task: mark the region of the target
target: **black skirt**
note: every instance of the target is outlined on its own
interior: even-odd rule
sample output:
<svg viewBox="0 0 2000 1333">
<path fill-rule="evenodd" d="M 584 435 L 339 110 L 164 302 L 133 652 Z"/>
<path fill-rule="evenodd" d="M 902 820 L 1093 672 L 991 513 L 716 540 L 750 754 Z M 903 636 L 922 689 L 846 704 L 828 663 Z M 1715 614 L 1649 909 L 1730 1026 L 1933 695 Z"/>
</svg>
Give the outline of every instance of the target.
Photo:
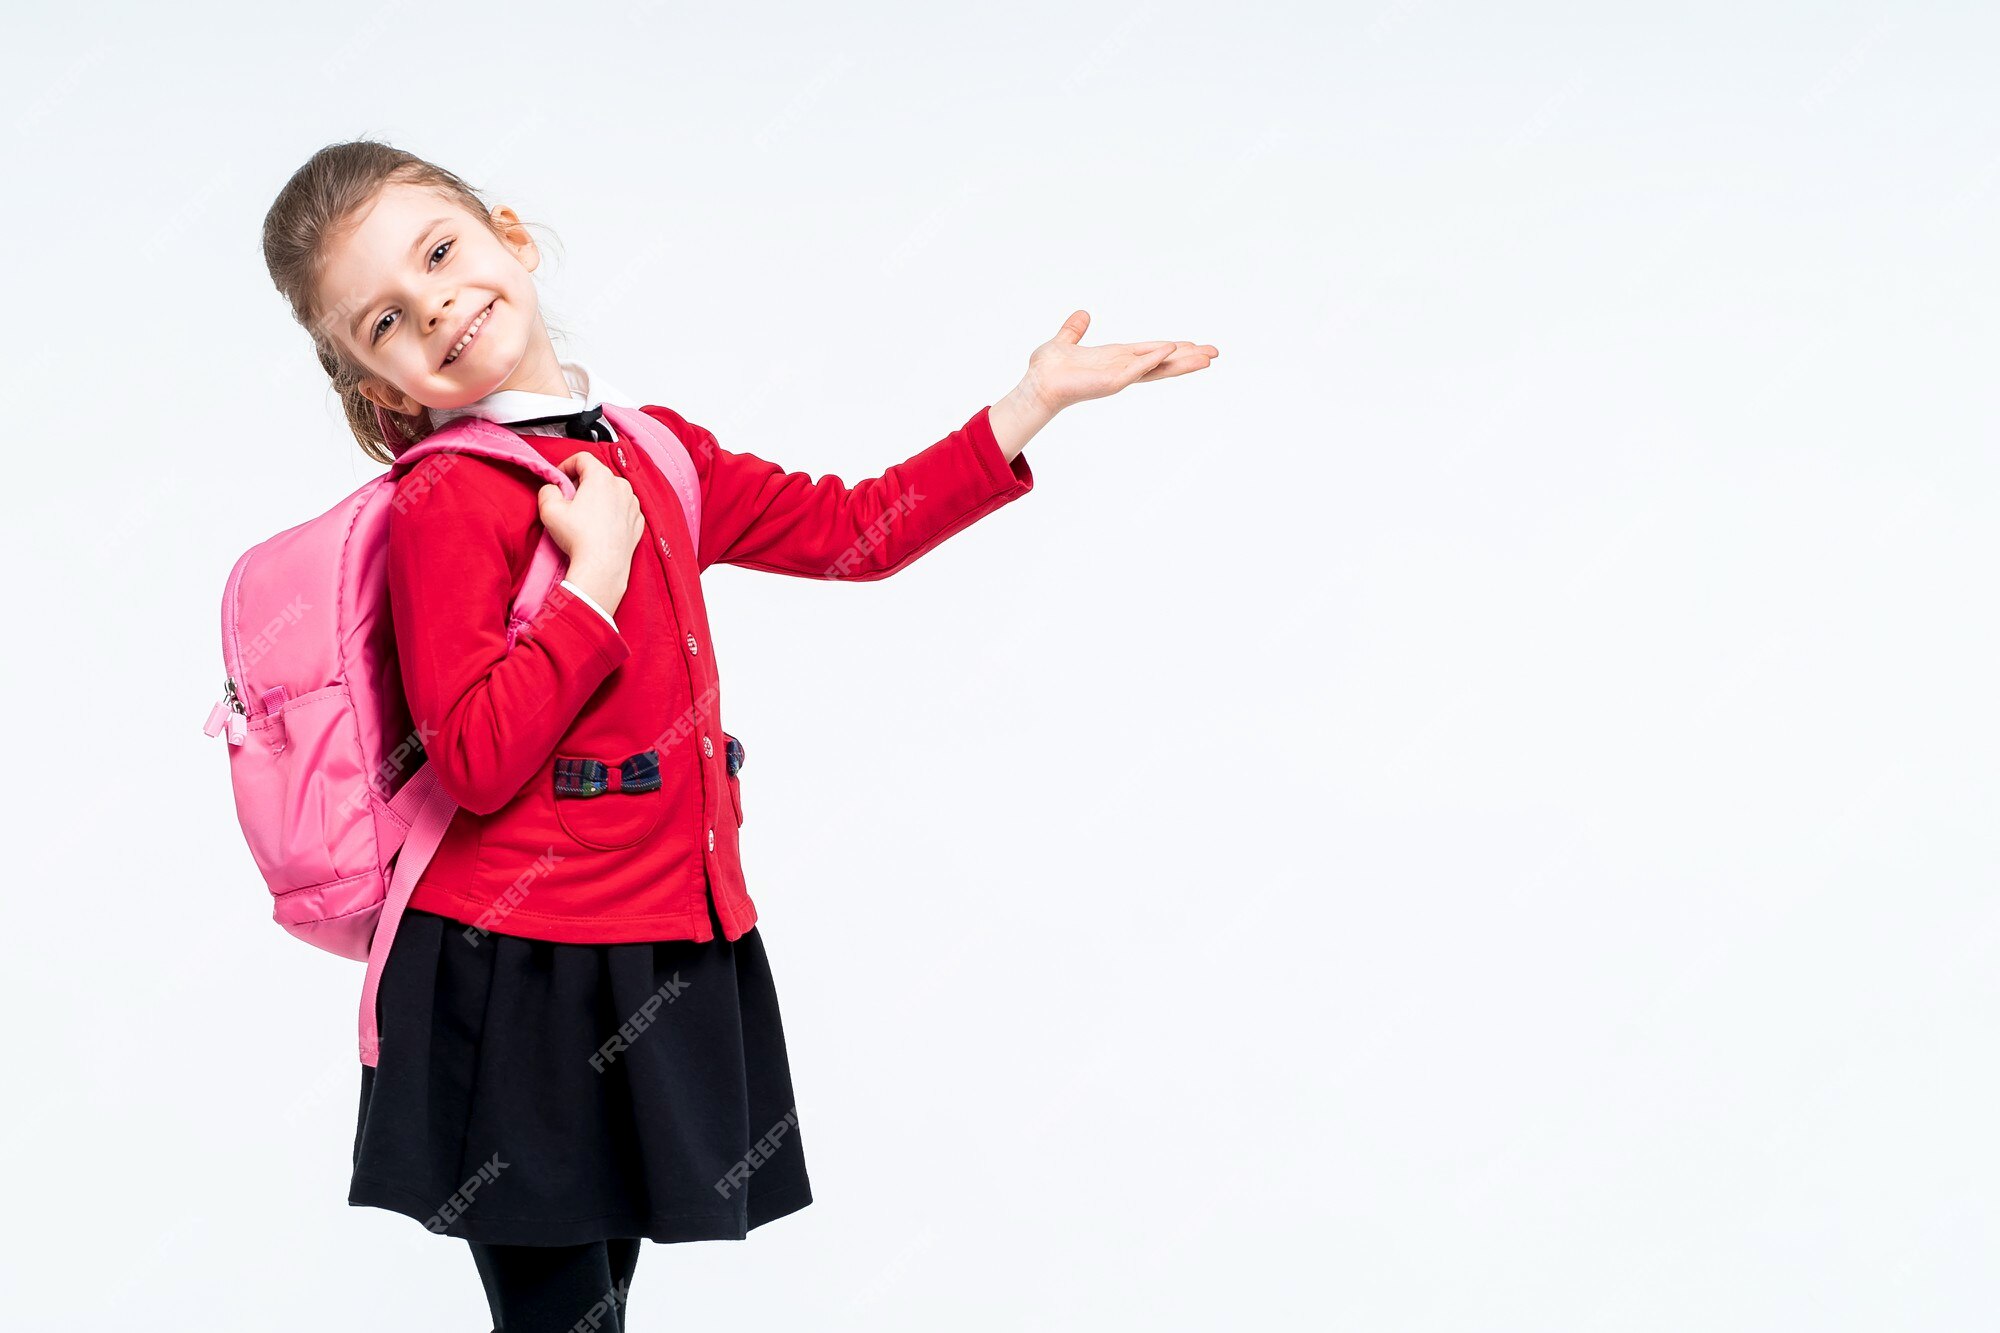
<svg viewBox="0 0 2000 1333">
<path fill-rule="evenodd" d="M 732 1238 L 811 1203 L 779 1008 L 762 940 L 755 927 L 733 943 L 724 939 L 710 909 L 717 938 L 600 945 L 558 943 L 478 930 L 431 912 L 405 911 L 378 986 L 379 1064 L 363 1065 L 349 1204 L 389 1209 L 417 1219 L 437 1234 L 494 1244 L 573 1245 L 600 1239 L 641 1237 L 660 1242 Z"/>
</svg>

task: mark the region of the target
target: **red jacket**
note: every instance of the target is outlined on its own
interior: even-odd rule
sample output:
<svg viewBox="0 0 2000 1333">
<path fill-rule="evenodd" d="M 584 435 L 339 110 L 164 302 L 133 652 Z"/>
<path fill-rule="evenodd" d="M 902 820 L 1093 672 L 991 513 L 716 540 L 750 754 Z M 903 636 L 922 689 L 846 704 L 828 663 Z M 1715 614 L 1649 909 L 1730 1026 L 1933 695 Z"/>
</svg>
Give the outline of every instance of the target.
<svg viewBox="0 0 2000 1333">
<path fill-rule="evenodd" d="M 1033 488 L 1026 457 L 1004 460 L 985 409 L 917 455 L 851 487 L 721 448 L 711 433 L 663 407 L 641 409 L 676 433 L 694 460 L 702 491 L 700 549 L 692 550 L 676 493 L 636 442 L 596 443 L 526 432 L 521 436 L 553 463 L 587 449 L 632 483 L 646 525 L 613 623 L 558 585 L 532 631 L 506 647 L 507 609 L 541 537 L 536 479 L 517 468 L 467 455 L 443 473 L 417 468 L 400 484 L 390 523 L 388 580 L 402 683 L 441 786 L 461 807 L 409 905 L 501 933 L 581 944 L 713 937 L 707 897 L 732 941 L 757 922 L 739 863 L 740 777 L 727 774 L 719 687 L 698 573 L 713 563 L 728 563 L 804 577 L 873 580 L 897 571 L 952 534 Z M 658 753 L 658 789 L 558 795 L 558 759 L 602 759 L 609 773 L 643 774 L 646 764 L 620 770 L 620 761 L 650 750 Z"/>
</svg>

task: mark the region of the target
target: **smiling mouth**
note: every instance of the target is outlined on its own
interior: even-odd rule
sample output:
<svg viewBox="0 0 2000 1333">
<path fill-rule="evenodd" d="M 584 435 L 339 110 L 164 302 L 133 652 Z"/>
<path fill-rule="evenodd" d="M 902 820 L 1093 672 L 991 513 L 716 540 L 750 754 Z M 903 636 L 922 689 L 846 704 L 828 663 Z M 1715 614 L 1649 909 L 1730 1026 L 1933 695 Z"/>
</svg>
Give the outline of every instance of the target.
<svg viewBox="0 0 2000 1333">
<path fill-rule="evenodd" d="M 452 364 L 475 339 L 492 311 L 493 303 L 489 303 L 474 319 L 459 340 L 452 348 L 441 364 L 445 366 Z"/>
</svg>

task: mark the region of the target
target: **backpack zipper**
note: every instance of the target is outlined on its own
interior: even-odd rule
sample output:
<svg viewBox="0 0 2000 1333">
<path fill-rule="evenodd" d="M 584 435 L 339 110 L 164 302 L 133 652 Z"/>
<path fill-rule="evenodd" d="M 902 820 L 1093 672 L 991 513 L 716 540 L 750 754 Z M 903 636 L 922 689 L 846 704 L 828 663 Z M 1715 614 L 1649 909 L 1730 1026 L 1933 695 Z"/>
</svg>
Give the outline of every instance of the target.
<svg viewBox="0 0 2000 1333">
<path fill-rule="evenodd" d="M 248 558 L 256 548 L 242 554 L 233 565 L 227 580 L 222 601 L 223 646 L 226 672 L 223 697 L 212 709 L 204 730 L 210 735 L 219 734 L 226 726 L 228 744 L 243 745 L 247 738 L 247 706 L 238 693 L 233 675 L 241 656 L 238 640 L 237 601 L 239 583 Z"/>
<path fill-rule="evenodd" d="M 233 678 L 226 676 L 223 697 L 212 709 L 204 729 L 207 735 L 220 734 L 226 726 L 228 743 L 238 745 L 244 744 L 247 736 L 247 719 L 245 707 L 236 690 Z"/>
</svg>

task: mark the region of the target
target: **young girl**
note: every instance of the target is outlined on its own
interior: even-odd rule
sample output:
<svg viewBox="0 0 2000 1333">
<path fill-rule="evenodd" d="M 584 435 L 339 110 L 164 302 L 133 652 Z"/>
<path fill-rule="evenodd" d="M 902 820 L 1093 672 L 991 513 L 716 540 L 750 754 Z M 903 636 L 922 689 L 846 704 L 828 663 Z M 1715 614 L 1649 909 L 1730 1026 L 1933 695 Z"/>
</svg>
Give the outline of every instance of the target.
<svg viewBox="0 0 2000 1333">
<path fill-rule="evenodd" d="M 536 299 L 539 250 L 512 209 L 488 207 L 458 176 L 386 145 L 365 140 L 325 147 L 290 178 L 264 219 L 265 262 L 337 389 L 362 450 L 379 461 L 466 413 L 508 426 L 576 481 L 573 498 L 504 462 L 450 453 L 402 478 L 391 514 L 388 574 L 401 681 L 438 782 L 461 807 L 404 912 L 378 990 L 379 1064 L 363 1065 L 350 1203 L 396 1210 L 470 1244 L 498 1329 L 619 1329 L 640 1242 L 733 1238 L 812 1201 L 774 984 L 738 858 L 743 747 L 724 731 L 699 571 L 719 561 L 812 578 L 883 578 L 1034 484 L 1022 446 L 1064 406 L 1208 366 L 1217 348 L 1172 340 L 1084 348 L 1082 310 L 1032 355 L 1021 383 L 932 446 L 854 487 L 723 449 L 708 431 L 660 405 L 625 423 L 673 433 L 692 458 L 701 500 L 695 539 L 671 481 L 604 411 L 639 405 L 556 352 Z M 509 646 L 506 613 L 545 529 L 568 556 L 567 572 L 529 631 Z"/>
</svg>

